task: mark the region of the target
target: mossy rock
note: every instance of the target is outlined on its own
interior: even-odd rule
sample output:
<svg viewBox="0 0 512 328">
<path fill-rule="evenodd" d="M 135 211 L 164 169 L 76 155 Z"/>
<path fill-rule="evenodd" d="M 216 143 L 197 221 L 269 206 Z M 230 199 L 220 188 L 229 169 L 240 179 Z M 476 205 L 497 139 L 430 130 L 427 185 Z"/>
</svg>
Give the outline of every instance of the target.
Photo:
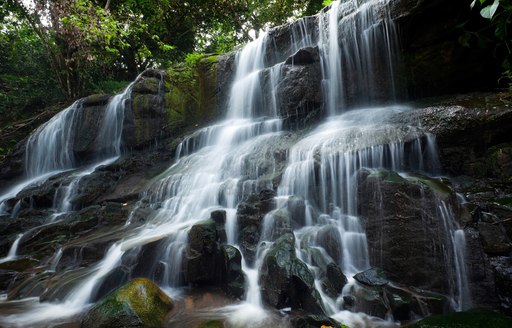
<svg viewBox="0 0 512 328">
<path fill-rule="evenodd" d="M 158 94 L 160 86 L 160 81 L 158 78 L 152 77 L 147 77 L 149 78 L 144 78 L 137 81 L 137 82 L 133 87 L 132 91 L 133 93 L 144 94 Z"/>
<path fill-rule="evenodd" d="M 428 317 L 414 324 L 408 326 L 406 327 L 413 328 L 481 328 L 479 327 L 486 328 L 490 327 L 497 328 L 505 328 L 512 327 L 512 318 L 493 312 L 481 310 L 472 310 L 465 312 L 459 312 L 443 315 L 439 315 Z"/>
<path fill-rule="evenodd" d="M 172 300 L 153 282 L 145 278 L 136 278 L 127 284 L 112 292 L 101 300 L 86 313 L 81 323 L 81 328 L 98 327 L 112 328 L 129 327 L 162 327 L 166 315 L 174 306 Z"/>
<path fill-rule="evenodd" d="M 222 322 L 217 320 L 212 320 L 199 324 L 197 328 L 223 328 L 224 326 Z"/>
</svg>

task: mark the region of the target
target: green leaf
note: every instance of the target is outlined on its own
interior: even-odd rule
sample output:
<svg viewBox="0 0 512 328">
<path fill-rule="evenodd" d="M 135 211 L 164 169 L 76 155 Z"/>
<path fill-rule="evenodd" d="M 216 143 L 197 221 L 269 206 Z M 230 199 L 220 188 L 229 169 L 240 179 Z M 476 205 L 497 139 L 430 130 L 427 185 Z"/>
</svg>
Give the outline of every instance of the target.
<svg viewBox="0 0 512 328">
<path fill-rule="evenodd" d="M 499 5 L 499 0 L 494 0 L 494 3 L 485 7 L 480 11 L 480 15 L 484 18 L 488 19 L 492 19 Z"/>
</svg>

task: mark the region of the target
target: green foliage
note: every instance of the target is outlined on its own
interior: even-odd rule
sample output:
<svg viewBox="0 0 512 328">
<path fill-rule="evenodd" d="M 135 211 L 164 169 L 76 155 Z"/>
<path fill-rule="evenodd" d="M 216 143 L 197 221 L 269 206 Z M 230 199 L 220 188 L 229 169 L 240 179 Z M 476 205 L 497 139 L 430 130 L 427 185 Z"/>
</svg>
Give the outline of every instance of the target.
<svg viewBox="0 0 512 328">
<path fill-rule="evenodd" d="M 4 121 L 20 119 L 30 115 L 31 111 L 35 108 L 39 108 L 63 99 L 63 95 L 53 75 L 49 61 L 41 41 L 29 26 L 21 22 L 14 24 L 3 24 L 4 28 L 0 36 L 0 114 Z M 9 19 L 5 17 L 4 22 Z"/>
<path fill-rule="evenodd" d="M 100 93 L 115 94 L 120 92 L 126 88 L 129 85 L 130 81 L 107 80 L 106 80 L 101 80 L 96 83 L 94 83 L 92 89 L 91 89 L 93 93 Z"/>
<path fill-rule="evenodd" d="M 324 0 L 322 3 L 323 6 L 327 6 L 331 4 L 331 3 L 335 1 L 333 0 Z"/>
<path fill-rule="evenodd" d="M 500 64 L 502 73 L 498 83 L 507 86 L 512 92 L 512 3 L 508 0 L 473 0 L 470 5 L 470 8 L 479 12 L 480 21 L 469 21 L 463 24 L 464 32 L 458 40 L 464 46 L 469 47 L 476 46 L 482 48 L 493 47 L 494 55 Z"/>
</svg>

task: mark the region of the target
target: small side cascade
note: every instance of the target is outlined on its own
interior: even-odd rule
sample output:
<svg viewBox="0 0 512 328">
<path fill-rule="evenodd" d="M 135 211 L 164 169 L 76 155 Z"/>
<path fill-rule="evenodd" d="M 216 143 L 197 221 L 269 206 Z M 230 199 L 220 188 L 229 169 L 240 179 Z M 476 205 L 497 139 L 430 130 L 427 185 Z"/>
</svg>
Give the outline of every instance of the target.
<svg viewBox="0 0 512 328">
<path fill-rule="evenodd" d="M 96 138 L 97 142 L 96 149 L 96 161 L 82 169 L 75 172 L 71 181 L 66 185 L 61 186 L 57 191 L 54 198 L 54 208 L 57 213 L 54 218 L 61 214 L 73 210 L 72 200 L 77 194 L 81 179 L 95 172 L 98 167 L 108 165 L 117 160 L 121 154 L 123 125 L 126 106 L 126 102 L 130 100 L 132 88 L 137 79 L 128 86 L 123 92 L 112 97 L 107 104 L 103 118 L 101 123 L 101 127 Z"/>
<path fill-rule="evenodd" d="M 440 199 L 438 207 L 440 216 L 442 220 L 446 237 L 446 248 L 444 249 L 446 262 L 446 267 L 450 269 L 450 276 L 449 278 L 452 307 L 458 311 L 463 311 L 471 308 L 471 297 L 467 272 L 465 261 L 465 255 L 466 243 L 464 230 L 458 227 L 454 217 L 453 210 L 449 204 Z"/>
<path fill-rule="evenodd" d="M 0 258 L 0 263 L 8 262 L 13 260 L 16 259 L 17 255 L 18 247 L 20 242 L 24 235 L 25 234 L 19 234 L 15 240 L 14 241 L 6 257 L 2 258 Z"/>
<path fill-rule="evenodd" d="M 82 111 L 82 101 L 79 100 L 53 117 L 50 121 L 38 128 L 28 139 L 25 154 L 25 171 L 28 178 L 34 178 L 53 171 L 60 171 L 73 168 L 75 165 L 75 160 L 73 152 L 73 148 L 74 134 L 76 130 L 76 125 L 80 118 Z"/>
</svg>

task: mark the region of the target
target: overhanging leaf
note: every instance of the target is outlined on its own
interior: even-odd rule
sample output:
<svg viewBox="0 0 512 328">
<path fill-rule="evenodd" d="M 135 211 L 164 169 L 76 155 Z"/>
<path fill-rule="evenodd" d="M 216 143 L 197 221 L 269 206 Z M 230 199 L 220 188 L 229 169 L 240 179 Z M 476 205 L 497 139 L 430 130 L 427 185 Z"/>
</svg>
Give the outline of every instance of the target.
<svg viewBox="0 0 512 328">
<path fill-rule="evenodd" d="M 494 0 L 494 3 L 485 7 L 480 11 L 480 15 L 484 18 L 488 19 L 492 19 L 499 5 L 499 0 Z"/>
</svg>

